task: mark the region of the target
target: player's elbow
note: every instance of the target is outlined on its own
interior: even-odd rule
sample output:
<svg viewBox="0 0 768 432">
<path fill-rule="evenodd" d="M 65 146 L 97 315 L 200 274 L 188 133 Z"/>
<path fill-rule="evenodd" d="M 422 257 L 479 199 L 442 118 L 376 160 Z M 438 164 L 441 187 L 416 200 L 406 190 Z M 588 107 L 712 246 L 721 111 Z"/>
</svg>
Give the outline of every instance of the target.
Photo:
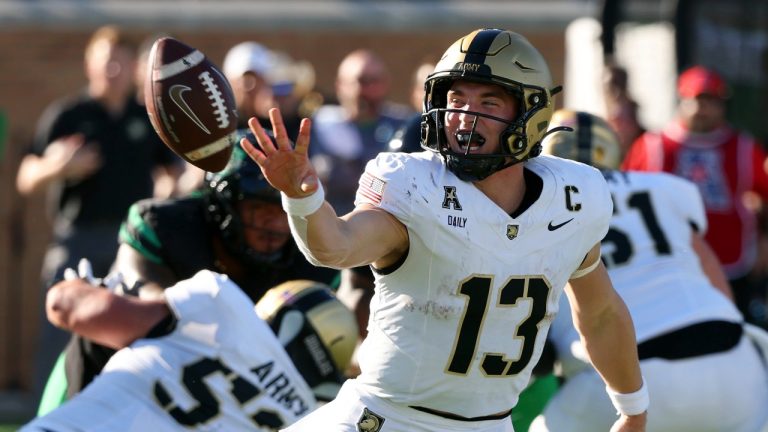
<svg viewBox="0 0 768 432">
<path fill-rule="evenodd" d="M 351 259 L 354 248 L 342 239 L 337 239 L 331 242 L 309 241 L 308 247 L 300 247 L 302 252 L 310 263 L 316 266 L 328 267 L 338 269 L 353 267 L 360 264 L 354 263 Z"/>
<path fill-rule="evenodd" d="M 304 255 L 311 264 L 316 266 L 327 267 L 335 269 L 340 269 L 348 267 L 350 266 L 346 264 L 345 256 L 337 251 L 330 250 L 324 251 L 312 250 L 314 251 L 305 251 Z"/>
</svg>

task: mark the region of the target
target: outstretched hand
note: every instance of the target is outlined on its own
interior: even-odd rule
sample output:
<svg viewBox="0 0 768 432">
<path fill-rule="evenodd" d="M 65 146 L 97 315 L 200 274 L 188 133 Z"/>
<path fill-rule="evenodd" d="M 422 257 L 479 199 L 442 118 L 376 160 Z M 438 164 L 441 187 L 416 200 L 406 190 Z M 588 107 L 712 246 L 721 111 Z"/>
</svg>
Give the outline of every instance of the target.
<svg viewBox="0 0 768 432">
<path fill-rule="evenodd" d="M 271 185 L 291 198 L 300 198 L 310 195 L 318 188 L 318 177 L 308 158 L 308 148 L 310 139 L 311 121 L 305 117 L 301 123 L 295 147 L 292 146 L 287 134 L 279 109 L 271 108 L 269 114 L 276 145 L 261 126 L 256 118 L 252 118 L 247 122 L 259 145 L 259 149 L 243 137 L 240 143 L 242 148 L 260 167 L 266 179 Z"/>
</svg>

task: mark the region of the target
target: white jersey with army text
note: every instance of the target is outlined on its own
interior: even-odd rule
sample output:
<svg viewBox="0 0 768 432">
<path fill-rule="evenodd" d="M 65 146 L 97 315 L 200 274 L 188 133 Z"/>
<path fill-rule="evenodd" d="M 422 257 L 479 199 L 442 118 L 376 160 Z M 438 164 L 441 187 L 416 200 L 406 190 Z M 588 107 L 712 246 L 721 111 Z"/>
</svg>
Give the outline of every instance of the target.
<svg viewBox="0 0 768 432">
<path fill-rule="evenodd" d="M 408 229 L 410 247 L 404 260 L 395 268 L 376 273 L 376 289 L 371 305 L 367 336 L 358 355 L 362 372 L 357 381 L 365 391 L 392 402 L 447 412 L 469 418 L 495 414 L 513 407 L 542 351 L 547 331 L 568 278 L 581 264 L 588 251 L 605 235 L 612 209 L 606 183 L 599 171 L 585 165 L 547 156 L 538 157 L 525 163 L 525 168 L 543 180 L 542 191 L 529 208 L 515 218 L 506 213 L 473 184 L 461 180 L 448 170 L 438 154 L 426 152 L 409 154 L 383 153 L 368 163 L 357 193 L 356 205 L 365 203 L 380 207 L 398 218 Z"/>
<path fill-rule="evenodd" d="M 609 231 L 602 242 L 601 253 L 614 287 L 624 300 L 632 316 L 638 342 L 642 342 L 664 333 L 698 322 L 713 320 L 740 322 L 742 318 L 732 302 L 712 286 L 702 269 L 698 256 L 692 248 L 692 237 L 697 230 L 703 236 L 708 226 L 701 195 L 693 183 L 679 177 L 664 173 L 605 171 L 605 175 L 614 203 L 614 213 Z M 580 351 L 578 335 L 571 322 L 564 298 L 562 308 L 565 312 L 555 319 L 550 336 L 558 351 L 567 358 L 575 350 Z M 577 369 L 580 365 L 564 365 Z"/>
<path fill-rule="evenodd" d="M 139 340 L 115 354 L 98 377 L 81 393 L 57 409 L 28 425 L 25 431 L 174 431 L 182 430 L 221 431 L 249 430 L 270 431 L 291 424 L 315 408 L 316 402 L 312 392 L 267 324 L 256 315 L 253 304 L 243 292 L 225 276 L 202 270 L 192 278 L 181 282 L 165 291 L 166 300 L 178 321 L 175 329 L 167 336 Z"/>
<path fill-rule="evenodd" d="M 671 174 L 606 171 L 605 176 L 614 201 L 614 214 L 609 231 L 602 243 L 602 255 L 615 288 L 624 300 L 633 318 L 638 342 L 655 347 L 651 355 L 641 356 L 640 366 L 650 398 L 647 431 L 703 432 L 707 431 L 752 432 L 761 430 L 768 420 L 768 376 L 765 365 L 749 339 L 741 336 L 731 348 L 708 352 L 704 340 L 718 341 L 725 336 L 714 329 L 704 334 L 696 324 L 729 322 L 740 324 L 742 317 L 732 302 L 709 282 L 692 247 L 692 237 L 697 229 L 702 235 L 707 228 L 701 196 L 695 185 Z M 570 310 L 566 299 L 561 299 L 561 310 L 552 325 L 550 337 L 555 343 L 565 382 L 528 429 L 533 432 L 590 432 L 609 429 L 616 419 L 616 410 L 605 392 L 605 384 L 587 362 L 577 333 L 570 320 Z M 690 345 L 664 338 L 687 331 L 684 341 Z"/>
</svg>

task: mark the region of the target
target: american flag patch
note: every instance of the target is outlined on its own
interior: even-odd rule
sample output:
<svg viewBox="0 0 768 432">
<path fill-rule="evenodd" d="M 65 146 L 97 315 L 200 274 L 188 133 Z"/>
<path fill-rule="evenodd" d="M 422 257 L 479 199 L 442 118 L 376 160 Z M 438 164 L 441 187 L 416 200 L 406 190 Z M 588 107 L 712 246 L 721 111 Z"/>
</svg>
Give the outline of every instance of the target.
<svg viewBox="0 0 768 432">
<path fill-rule="evenodd" d="M 366 172 L 361 177 L 359 181 L 359 186 L 358 193 L 369 200 L 372 203 L 377 205 L 381 203 L 383 193 L 386 182 Z"/>
</svg>

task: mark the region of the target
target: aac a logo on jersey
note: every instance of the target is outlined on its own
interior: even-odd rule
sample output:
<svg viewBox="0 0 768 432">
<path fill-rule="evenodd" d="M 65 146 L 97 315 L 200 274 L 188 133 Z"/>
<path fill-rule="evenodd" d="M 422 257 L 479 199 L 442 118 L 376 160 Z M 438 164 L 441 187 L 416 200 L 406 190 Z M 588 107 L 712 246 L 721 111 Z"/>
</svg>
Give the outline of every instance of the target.
<svg viewBox="0 0 768 432">
<path fill-rule="evenodd" d="M 443 186 L 445 193 L 441 208 L 462 211 L 462 206 L 458 198 L 456 186 Z M 450 215 L 448 215 L 447 224 L 454 227 L 463 228 L 466 226 L 467 218 Z M 519 230 L 519 224 L 508 224 L 506 228 L 506 235 L 509 240 L 513 240 L 518 236 Z"/>
<path fill-rule="evenodd" d="M 462 211 L 462 207 L 458 199 L 456 186 L 443 186 L 445 194 L 443 199 L 442 206 L 445 209 L 451 209 L 459 211 Z M 452 215 L 448 215 L 447 220 L 447 225 L 463 229 L 466 226 L 467 218 Z"/>
<path fill-rule="evenodd" d="M 443 186 L 445 192 L 444 199 L 442 203 L 442 207 L 446 209 L 453 209 L 458 211 L 462 211 L 462 207 L 458 199 L 457 194 L 457 190 L 456 186 Z"/>
</svg>

